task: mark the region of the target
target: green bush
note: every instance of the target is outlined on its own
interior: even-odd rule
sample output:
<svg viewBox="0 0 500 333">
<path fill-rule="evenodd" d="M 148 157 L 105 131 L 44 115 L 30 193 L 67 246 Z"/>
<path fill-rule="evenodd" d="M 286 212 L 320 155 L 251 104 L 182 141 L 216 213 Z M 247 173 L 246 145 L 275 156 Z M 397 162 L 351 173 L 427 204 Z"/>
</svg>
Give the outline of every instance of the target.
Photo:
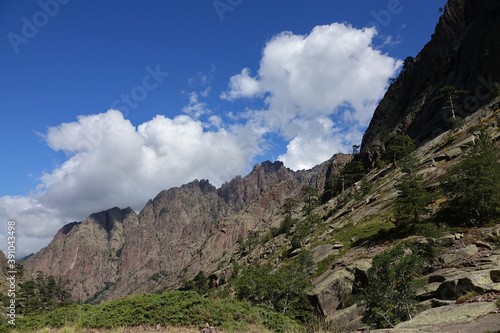
<svg viewBox="0 0 500 333">
<path fill-rule="evenodd" d="M 205 321 L 222 328 L 244 328 L 249 325 L 264 326 L 275 332 L 284 332 L 293 329 L 299 331 L 303 330 L 301 325 L 281 314 L 255 307 L 249 303 L 230 299 L 205 299 L 195 292 L 187 292 L 175 291 L 157 295 L 153 294 L 130 296 L 98 305 L 73 305 L 41 314 L 17 318 L 15 327 L 9 324 L 0 325 L 0 331 L 5 332 L 15 329 L 23 331 L 39 330 L 45 327 L 56 328 L 67 326 L 86 328 L 132 327 L 141 325 L 184 326 L 200 327 Z"/>
<path fill-rule="evenodd" d="M 387 163 L 395 163 L 400 160 L 408 156 L 416 147 L 416 146 L 412 139 L 407 135 L 394 135 L 388 139 L 385 143 L 385 149 L 382 155 L 381 160 Z"/>
<path fill-rule="evenodd" d="M 379 328 L 391 327 L 400 322 L 410 319 L 412 315 L 418 312 L 418 303 L 416 299 L 416 290 L 422 283 L 418 280 L 423 270 L 433 256 L 431 243 L 426 244 L 414 244 L 412 245 L 402 244 L 386 251 L 374 257 L 372 266 L 368 272 L 368 276 L 369 282 L 368 286 L 361 286 L 361 290 L 357 297 L 357 302 L 366 306 L 364 314 L 364 321 Z"/>
<path fill-rule="evenodd" d="M 272 265 L 264 265 L 256 264 L 248 267 L 242 271 L 239 277 L 233 283 L 237 298 L 241 300 L 246 300 L 257 306 L 264 306 L 277 312 L 285 314 L 292 318 L 303 320 L 309 315 L 311 309 L 307 294 L 312 289 L 312 285 L 310 281 L 309 272 L 313 264 L 310 254 L 306 251 L 302 251 L 296 259 L 290 263 L 282 266 L 274 272 Z"/>
<path fill-rule="evenodd" d="M 290 214 L 287 214 L 280 224 L 280 226 L 278 230 L 278 234 L 289 234 L 292 228 L 296 222 L 296 219 L 293 219 Z"/>
</svg>

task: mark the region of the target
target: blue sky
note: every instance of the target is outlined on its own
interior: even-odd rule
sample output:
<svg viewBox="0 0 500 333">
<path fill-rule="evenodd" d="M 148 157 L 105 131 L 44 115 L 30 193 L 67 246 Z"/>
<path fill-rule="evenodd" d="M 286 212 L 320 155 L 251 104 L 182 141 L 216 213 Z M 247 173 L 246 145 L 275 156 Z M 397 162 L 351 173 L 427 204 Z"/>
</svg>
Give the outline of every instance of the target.
<svg viewBox="0 0 500 333">
<path fill-rule="evenodd" d="M 398 74 L 402 59 L 417 54 L 430 39 L 445 1 L 428 0 L 340 1 L 269 0 L 165 1 L 100 1 L 56 0 L 24 1 L 0 0 L 0 112 L 4 126 L 1 133 L 0 217 L 4 226 L 10 218 L 18 221 L 19 253 L 28 254 L 47 244 L 58 229 L 67 222 L 84 219 L 92 212 L 115 206 L 139 209 L 161 189 L 180 185 L 196 178 L 207 178 L 217 186 L 238 174 L 246 174 L 256 162 L 279 159 L 292 169 L 310 168 L 339 152 L 349 152 L 350 145 L 359 143 L 376 105 L 387 88 L 387 80 Z M 0 232 L 0 248 L 5 249 L 5 231 Z"/>
</svg>

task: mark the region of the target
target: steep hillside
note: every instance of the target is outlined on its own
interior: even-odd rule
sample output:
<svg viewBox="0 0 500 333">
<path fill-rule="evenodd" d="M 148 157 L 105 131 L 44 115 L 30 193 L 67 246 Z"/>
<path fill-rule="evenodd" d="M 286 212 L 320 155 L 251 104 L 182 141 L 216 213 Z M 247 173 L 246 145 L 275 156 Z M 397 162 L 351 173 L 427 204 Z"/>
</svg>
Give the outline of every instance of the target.
<svg viewBox="0 0 500 333">
<path fill-rule="evenodd" d="M 495 94 L 494 82 L 500 81 L 500 61 L 497 55 L 500 53 L 500 40 L 496 33 L 500 28 L 500 2 L 487 0 L 450 0 L 445 7 L 445 11 L 440 20 L 430 41 L 415 58 L 410 57 L 405 60 L 404 68 L 399 76 L 391 86 L 378 106 L 363 138 L 361 151 L 365 165 L 373 169 L 376 158 L 384 150 L 384 144 L 389 137 L 396 134 L 408 134 L 419 145 L 434 138 L 448 129 L 452 111 L 443 109 L 441 105 L 432 102 L 437 95 L 439 89 L 445 86 L 454 86 L 458 89 L 470 91 L 467 96 L 456 101 L 457 115 L 463 118 L 476 111 L 491 100 Z"/>
<path fill-rule="evenodd" d="M 215 267 L 225 251 L 233 247 L 239 237 L 246 237 L 249 231 L 259 228 L 267 228 L 279 222 L 275 219 L 281 215 L 281 208 L 286 198 L 298 195 L 303 186 L 323 187 L 328 174 L 333 172 L 351 159 L 348 155 L 340 154 L 311 170 L 294 172 L 284 167 L 281 162 L 265 162 L 256 166 L 248 176 L 236 178 L 217 189 L 206 180 L 196 181 L 180 187 L 162 191 L 137 214 L 129 208 L 123 209 L 115 208 L 91 215 L 83 222 L 74 222 L 63 227 L 48 246 L 25 262 L 27 276 L 34 276 L 39 269 L 47 275 L 68 278 L 71 282 L 70 289 L 75 300 L 80 302 L 109 300 L 125 295 L 178 287 L 181 281 L 190 279 L 201 270 L 209 270 Z"/>
<path fill-rule="evenodd" d="M 500 226 L 499 221 L 490 221 L 490 226 L 481 228 L 453 227 L 453 221 L 446 216 L 438 214 L 446 201 L 438 186 L 447 169 L 459 162 L 469 154 L 471 147 L 478 139 L 481 132 L 486 132 L 494 138 L 496 149 L 500 150 L 500 97 L 466 118 L 464 126 L 458 130 L 447 131 L 418 148 L 414 153 L 419 160 L 417 171 L 429 181 L 428 190 L 438 195 L 429 206 L 430 213 L 426 215 L 427 222 L 405 232 L 395 226 L 395 202 L 399 192 L 394 186 L 403 175 L 402 169 L 392 164 L 370 171 L 362 180 L 339 195 L 314 209 L 309 215 L 298 207 L 291 215 L 298 220 L 290 233 L 266 238 L 266 233 L 261 233 L 258 244 L 253 251 L 247 252 L 234 248 L 226 253 L 218 269 L 206 272 L 224 277 L 226 281 L 234 279 L 234 265 L 228 265 L 228 261 L 237 261 L 240 268 L 252 263 L 271 264 L 278 269 L 285 266 L 304 253 L 310 254 L 313 262 L 312 275 L 314 289 L 310 292 L 309 297 L 317 313 L 327 320 L 333 321 L 340 332 L 349 331 L 369 327 L 361 320 L 364 308 L 354 303 L 361 287 L 368 283 L 368 273 L 374 257 L 399 244 L 426 244 L 433 241 L 432 263 L 426 267 L 422 276 L 417 276 L 423 285 L 416 293 L 420 308 L 428 310 L 411 321 L 399 324 L 400 329 L 392 332 L 402 332 L 406 329 L 414 329 L 424 332 L 495 331 L 500 329 L 500 319 L 495 301 L 500 294 Z M 310 231 L 303 238 L 300 246 L 293 247 L 293 238 L 301 221 L 309 221 Z M 364 194 L 362 189 L 367 183 L 371 189 Z M 464 312 L 469 314 L 466 318 L 461 318 Z M 449 331 L 445 330 L 449 326 L 454 328 Z M 311 220 L 311 216 L 319 217 Z"/>
</svg>

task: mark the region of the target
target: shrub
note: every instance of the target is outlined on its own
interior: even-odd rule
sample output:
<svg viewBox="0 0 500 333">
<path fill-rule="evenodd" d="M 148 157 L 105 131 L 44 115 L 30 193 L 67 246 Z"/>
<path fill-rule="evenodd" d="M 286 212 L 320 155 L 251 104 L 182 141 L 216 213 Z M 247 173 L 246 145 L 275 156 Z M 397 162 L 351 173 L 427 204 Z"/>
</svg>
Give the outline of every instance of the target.
<svg viewBox="0 0 500 333">
<path fill-rule="evenodd" d="M 39 330 L 45 327 L 60 328 L 67 326 L 73 326 L 82 328 L 94 328 L 131 327 L 143 325 L 147 326 L 160 324 L 164 326 L 189 326 L 198 327 L 207 321 L 216 326 L 223 328 L 233 327 L 244 328 L 249 325 L 264 326 L 276 332 L 284 332 L 292 330 L 299 332 L 304 331 L 301 325 L 281 314 L 251 306 L 249 302 L 243 302 L 232 299 L 205 299 L 195 292 L 185 292 L 175 291 L 157 295 L 139 295 L 126 297 L 98 305 L 73 305 L 41 314 L 22 317 L 16 319 L 16 329 L 23 331 Z M 10 324 L 4 324 L 0 326 L 0 331 L 7 332 L 13 329 Z"/>
<path fill-rule="evenodd" d="M 416 296 L 416 288 L 421 284 L 418 279 L 427 263 L 430 256 L 426 253 L 429 249 L 426 245 L 407 245 L 401 244 L 374 257 L 372 266 L 368 272 L 369 285 L 363 287 L 357 297 L 357 302 L 365 305 L 364 320 L 368 323 L 374 325 L 379 328 L 392 327 L 399 322 L 411 319 L 414 314 L 418 311 Z"/>
<path fill-rule="evenodd" d="M 238 278 L 233 283 L 237 298 L 240 300 L 248 300 L 254 305 L 264 306 L 277 312 L 285 314 L 293 318 L 304 319 L 310 312 L 310 305 L 307 294 L 312 288 L 308 273 L 313 263 L 309 253 L 302 251 L 297 260 L 289 264 L 281 266 L 278 270 L 274 271 L 271 265 L 257 265 L 250 266 L 243 270 Z"/>
<path fill-rule="evenodd" d="M 296 220 L 292 218 L 290 214 L 287 214 L 280 224 L 279 231 L 278 229 L 278 234 L 288 234 L 294 225 L 296 221 Z"/>
<path fill-rule="evenodd" d="M 388 139 L 385 143 L 385 150 L 382 155 L 382 161 L 389 163 L 395 163 L 400 160 L 408 156 L 416 147 L 416 146 L 412 139 L 407 135 L 394 135 Z"/>
</svg>

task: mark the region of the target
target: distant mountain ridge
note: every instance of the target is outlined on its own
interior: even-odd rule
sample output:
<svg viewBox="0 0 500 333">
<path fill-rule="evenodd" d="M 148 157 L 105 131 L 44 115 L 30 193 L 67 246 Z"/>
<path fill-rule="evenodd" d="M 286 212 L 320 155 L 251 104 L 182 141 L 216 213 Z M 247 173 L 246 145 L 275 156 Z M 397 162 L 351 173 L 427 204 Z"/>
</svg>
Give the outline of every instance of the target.
<svg viewBox="0 0 500 333">
<path fill-rule="evenodd" d="M 217 189 L 206 180 L 196 180 L 180 187 L 162 191 L 137 214 L 130 208 L 114 208 L 90 215 L 84 222 L 73 222 L 61 228 L 50 244 L 25 262 L 27 276 L 34 276 L 39 269 L 47 275 L 61 276 L 71 281 L 70 289 L 75 300 L 82 302 L 109 300 L 128 294 L 154 291 L 178 286 L 181 280 L 191 278 L 202 269 L 214 269 L 224 252 L 235 245 L 239 236 L 246 237 L 249 231 L 278 224 L 285 198 L 298 195 L 303 186 L 311 186 L 322 190 L 328 175 L 352 159 L 350 155 L 340 154 L 310 170 L 294 172 L 284 166 L 282 162 L 264 162 L 254 167 L 251 173 L 244 177 L 239 176 Z"/>
</svg>

